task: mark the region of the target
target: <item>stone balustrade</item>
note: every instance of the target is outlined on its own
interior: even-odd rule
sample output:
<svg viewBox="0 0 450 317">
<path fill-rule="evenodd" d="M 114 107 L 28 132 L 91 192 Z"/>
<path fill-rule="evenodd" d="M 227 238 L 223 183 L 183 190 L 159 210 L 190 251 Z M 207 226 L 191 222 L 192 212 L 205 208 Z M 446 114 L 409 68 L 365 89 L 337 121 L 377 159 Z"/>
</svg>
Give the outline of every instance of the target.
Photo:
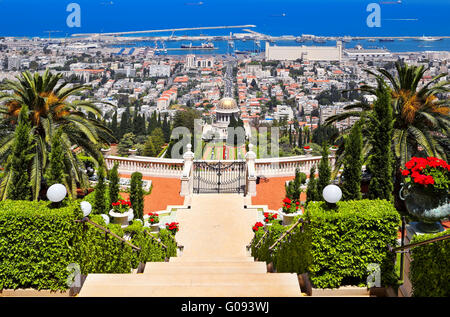
<svg viewBox="0 0 450 317">
<path fill-rule="evenodd" d="M 308 175 L 310 170 L 313 165 L 319 166 L 318 165 L 321 159 L 321 156 L 295 156 L 293 157 L 270 158 L 260 159 L 255 159 L 255 165 L 256 175 L 259 177 L 284 177 L 295 176 L 295 172 L 297 168 L 302 172 Z M 335 156 L 329 156 L 331 166 L 335 166 L 334 165 Z"/>
<path fill-rule="evenodd" d="M 187 159 L 169 159 L 146 157 L 140 157 L 136 156 L 127 158 L 115 156 L 105 156 L 106 168 L 111 169 L 115 163 L 119 163 L 119 173 L 124 174 L 130 174 L 134 172 L 140 172 L 145 176 L 156 177 L 179 178 L 189 178 L 193 162 L 191 158 Z M 296 169 L 299 168 L 301 172 L 308 174 L 313 165 L 318 165 L 321 159 L 320 156 L 297 156 L 293 157 L 270 158 L 258 159 L 252 159 L 246 161 L 249 165 L 248 170 L 250 177 L 286 177 L 295 176 Z M 331 166 L 334 165 L 335 156 L 329 156 Z"/>
<path fill-rule="evenodd" d="M 143 176 L 173 178 L 181 178 L 184 167 L 184 159 L 170 159 L 147 157 L 140 157 L 136 156 L 130 157 L 105 156 L 105 162 L 108 169 L 111 169 L 115 163 L 119 164 L 118 170 L 120 174 L 131 174 L 135 172 L 140 172 Z"/>
</svg>

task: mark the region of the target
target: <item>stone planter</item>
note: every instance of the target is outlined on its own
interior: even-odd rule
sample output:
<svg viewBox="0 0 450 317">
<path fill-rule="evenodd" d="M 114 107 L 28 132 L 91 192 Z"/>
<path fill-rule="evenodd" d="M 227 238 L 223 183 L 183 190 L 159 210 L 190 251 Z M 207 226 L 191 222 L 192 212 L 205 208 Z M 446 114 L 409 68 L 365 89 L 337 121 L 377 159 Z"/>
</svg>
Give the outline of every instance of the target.
<svg viewBox="0 0 450 317">
<path fill-rule="evenodd" d="M 135 156 L 137 154 L 138 150 L 136 149 L 129 149 L 129 155 L 131 156 Z"/>
<path fill-rule="evenodd" d="M 400 193 L 400 198 L 404 200 L 407 209 L 410 214 L 416 217 L 419 221 L 417 228 L 425 233 L 431 233 L 440 232 L 441 227 L 438 221 L 449 216 L 450 214 L 450 206 L 447 194 L 438 195 L 431 191 L 427 191 L 420 187 L 412 187 L 408 185 L 403 187 Z M 404 195 L 405 191 L 407 195 Z"/>
<path fill-rule="evenodd" d="M 288 226 L 294 223 L 294 218 L 302 214 L 303 213 L 299 212 L 287 214 L 282 211 L 282 209 L 279 209 L 278 214 L 282 216 L 282 223 L 284 226 Z"/>
<path fill-rule="evenodd" d="M 310 149 L 304 149 L 305 152 L 307 156 L 311 156 L 312 151 L 311 147 Z"/>
<path fill-rule="evenodd" d="M 133 214 L 133 209 L 129 209 L 127 212 L 123 213 L 118 213 L 113 210 L 110 210 L 109 214 L 112 220 L 111 223 L 121 225 L 122 228 L 127 227 L 129 224 L 129 216 Z"/>
<path fill-rule="evenodd" d="M 150 230 L 148 230 L 152 233 L 158 233 L 160 230 L 160 223 L 150 224 L 150 222 L 148 226 Z"/>
</svg>

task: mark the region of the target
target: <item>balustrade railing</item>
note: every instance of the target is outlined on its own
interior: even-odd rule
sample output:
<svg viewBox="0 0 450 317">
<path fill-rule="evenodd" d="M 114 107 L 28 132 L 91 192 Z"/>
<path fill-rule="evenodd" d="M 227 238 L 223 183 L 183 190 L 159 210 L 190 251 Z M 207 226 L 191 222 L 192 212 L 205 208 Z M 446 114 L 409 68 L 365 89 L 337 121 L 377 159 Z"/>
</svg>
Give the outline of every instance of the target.
<svg viewBox="0 0 450 317">
<path fill-rule="evenodd" d="M 128 157 L 106 156 L 105 161 L 107 168 L 111 170 L 115 163 L 119 163 L 118 172 L 128 174 L 130 173 L 139 172 L 146 176 L 173 178 L 179 178 L 183 175 L 184 159 L 166 159 L 162 158 L 140 157 Z"/>
</svg>

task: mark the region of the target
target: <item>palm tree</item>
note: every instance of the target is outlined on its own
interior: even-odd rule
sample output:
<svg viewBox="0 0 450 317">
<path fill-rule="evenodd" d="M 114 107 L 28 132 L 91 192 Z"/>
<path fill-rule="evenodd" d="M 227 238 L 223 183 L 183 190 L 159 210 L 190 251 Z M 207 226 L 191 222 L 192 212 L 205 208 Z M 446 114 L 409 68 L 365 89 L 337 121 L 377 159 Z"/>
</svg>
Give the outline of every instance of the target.
<svg viewBox="0 0 450 317">
<path fill-rule="evenodd" d="M 98 162 L 103 158 L 99 150 L 101 145 L 110 143 L 114 138 L 102 122 L 102 116 L 100 110 L 89 100 L 73 100 L 74 96 L 91 88 L 81 85 L 69 86 L 67 82 L 60 83 L 63 74 L 51 74 L 48 69 L 43 75 L 36 73 L 25 72 L 18 76 L 16 81 L 8 81 L 0 86 L 0 126 L 2 130 L 0 137 L 0 164 L 5 162 L 10 154 L 18 115 L 23 105 L 27 105 L 29 109 L 29 119 L 32 128 L 31 133 L 33 137 L 34 149 L 32 166 L 30 172 L 33 195 L 33 199 L 38 199 L 48 158 L 48 154 L 51 149 L 51 141 L 57 130 L 62 130 L 60 141 L 64 152 L 65 184 L 71 194 L 76 192 L 77 186 L 84 187 L 87 183 L 87 178 L 82 163 L 77 157 L 73 150 L 78 149 Z M 6 199 L 8 184 L 5 177 L 0 186 L 0 199 Z"/>
<path fill-rule="evenodd" d="M 449 81 L 438 81 L 448 74 L 441 74 L 433 78 L 425 85 L 419 87 L 427 70 L 424 66 L 410 66 L 396 62 L 397 77 L 395 77 L 385 69 L 378 69 L 378 74 L 367 69 L 366 72 L 376 77 L 378 85 L 387 81 L 390 85 L 389 89 L 391 94 L 393 111 L 394 129 L 392 140 L 392 145 L 398 166 L 404 165 L 411 157 L 423 155 L 439 157 L 446 160 L 448 155 L 448 148 L 446 144 L 449 134 L 449 99 L 439 100 L 437 94 L 449 92 Z M 370 120 L 372 105 L 362 102 L 344 108 L 347 112 L 333 116 L 327 119 L 325 124 L 330 125 L 337 121 L 341 121 L 350 117 L 364 117 Z M 376 96 L 377 87 L 363 85 L 359 90 Z M 363 152 L 367 155 L 371 150 L 366 139 Z M 369 131 L 363 129 L 363 135 L 367 136 Z M 338 163 L 337 169 L 341 168 Z"/>
</svg>

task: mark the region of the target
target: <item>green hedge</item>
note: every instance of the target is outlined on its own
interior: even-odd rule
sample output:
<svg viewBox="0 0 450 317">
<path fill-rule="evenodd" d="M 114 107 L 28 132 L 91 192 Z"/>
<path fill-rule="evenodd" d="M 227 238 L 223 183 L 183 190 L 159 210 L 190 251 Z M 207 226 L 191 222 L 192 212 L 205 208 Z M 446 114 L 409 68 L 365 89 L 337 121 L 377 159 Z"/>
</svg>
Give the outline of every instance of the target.
<svg viewBox="0 0 450 317">
<path fill-rule="evenodd" d="M 410 278 L 413 288 L 413 296 L 418 297 L 450 297 L 450 240 L 444 240 L 413 248 L 411 254 L 412 261 L 410 267 Z M 427 240 L 444 235 L 450 234 L 449 230 L 436 234 L 432 234 L 416 235 L 410 243 L 415 243 Z"/>
<path fill-rule="evenodd" d="M 64 290 L 68 289 L 67 280 L 70 272 L 66 269 L 70 263 L 79 264 L 82 274 L 95 273 L 129 273 L 142 262 L 164 261 L 168 257 L 176 256 L 176 242 L 169 237 L 170 233 L 166 230 L 162 230 L 159 237 L 169 250 L 165 250 L 157 244 L 143 231 L 144 227 L 137 221 L 124 230 L 118 225 L 110 224 L 106 227 L 119 236 L 123 237 L 126 232 L 132 234 L 131 243 L 142 248 L 139 252 L 134 250 L 126 244 L 88 223 L 78 223 L 74 221 L 83 218 L 78 202 L 68 200 L 62 203 L 66 206 L 57 209 L 51 208 L 48 202 L 11 201 L 0 202 L 0 289 L 32 288 L 37 289 Z M 91 220 L 105 227 L 104 219 L 99 215 L 92 215 Z"/>
<path fill-rule="evenodd" d="M 370 263 L 380 264 L 381 273 L 381 282 L 382 286 L 395 285 L 397 280 L 395 273 L 395 254 L 389 251 L 387 245 L 396 245 L 400 217 L 392 203 L 384 200 L 361 200 L 357 201 L 338 201 L 336 210 L 330 209 L 325 202 L 313 202 L 308 205 L 306 212 L 306 218 L 311 223 L 307 226 L 311 233 L 311 249 L 312 263 L 309 269 L 311 280 L 316 287 L 323 288 L 336 288 L 343 285 L 366 285 L 369 272 L 367 268 Z"/>
<path fill-rule="evenodd" d="M 66 281 L 69 274 L 65 267 L 74 262 L 74 243 L 79 224 L 75 223 L 74 219 L 80 219 L 82 215 L 77 203 L 68 202 L 66 207 L 57 209 L 51 209 L 48 202 L 10 201 L 0 202 L 0 289 L 32 288 L 37 289 L 63 290 L 67 288 Z"/>
<path fill-rule="evenodd" d="M 294 272 L 299 274 L 308 272 L 315 287 L 320 288 L 335 288 L 346 285 L 366 285 L 368 273 L 367 266 L 372 263 L 380 264 L 381 273 L 381 284 L 386 285 L 396 285 L 397 279 L 394 268 L 395 260 L 395 255 L 388 250 L 387 244 L 395 245 L 400 218 L 396 210 L 391 203 L 383 200 L 362 200 L 354 201 L 339 202 L 336 209 L 330 209 L 325 202 L 311 202 L 308 206 L 304 216 L 310 223 L 304 225 L 303 232 L 300 226 L 274 250 L 271 256 L 267 249 L 289 228 L 278 225 L 273 225 L 265 239 L 258 248 L 255 247 L 265 232 L 260 229 L 256 234 L 252 244 L 252 255 L 262 261 L 273 262 L 277 272 Z"/>
</svg>

